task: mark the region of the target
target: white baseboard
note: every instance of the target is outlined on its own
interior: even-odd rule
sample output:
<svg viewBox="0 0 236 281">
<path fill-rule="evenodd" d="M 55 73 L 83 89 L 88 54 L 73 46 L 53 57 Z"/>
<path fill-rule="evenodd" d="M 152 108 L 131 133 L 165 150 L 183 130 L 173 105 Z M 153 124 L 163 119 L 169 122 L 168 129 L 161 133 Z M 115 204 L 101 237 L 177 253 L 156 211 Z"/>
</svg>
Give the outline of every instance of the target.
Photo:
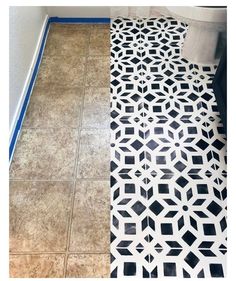
<svg viewBox="0 0 236 281">
<path fill-rule="evenodd" d="M 16 130 L 16 126 L 21 113 L 22 107 L 25 100 L 26 95 L 28 90 L 29 85 L 31 81 L 33 72 L 36 64 L 39 53 L 43 38 L 45 32 L 49 17 L 50 16 L 46 15 L 40 32 L 35 50 L 34 54 L 32 58 L 31 64 L 29 68 L 29 70 L 27 74 L 23 88 L 20 99 L 18 103 L 16 111 L 13 118 L 13 121 L 10 128 L 10 143 L 9 141 L 10 145 L 15 131 Z M 12 154 L 13 155 L 14 151 Z"/>
</svg>

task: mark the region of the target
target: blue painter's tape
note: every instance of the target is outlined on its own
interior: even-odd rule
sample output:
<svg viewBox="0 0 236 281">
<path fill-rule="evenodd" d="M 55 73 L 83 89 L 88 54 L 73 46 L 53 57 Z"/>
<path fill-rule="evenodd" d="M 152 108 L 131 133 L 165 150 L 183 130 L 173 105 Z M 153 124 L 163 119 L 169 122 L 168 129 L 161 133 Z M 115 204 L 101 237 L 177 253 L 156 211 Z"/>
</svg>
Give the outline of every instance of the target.
<svg viewBox="0 0 236 281">
<path fill-rule="evenodd" d="M 50 17 L 49 20 L 50 23 L 110 23 L 110 18 L 70 18 L 54 17 Z"/>
<path fill-rule="evenodd" d="M 17 121 L 10 144 L 9 151 L 9 160 L 11 160 L 14 150 L 18 136 L 22 126 L 23 121 L 26 111 L 31 94 L 37 75 L 39 67 L 41 61 L 44 48 L 50 24 L 49 20 L 48 20 L 43 36 L 43 37 L 38 55 L 34 69 L 32 75 L 27 91 L 22 107 L 20 113 L 20 115 Z"/>
<path fill-rule="evenodd" d="M 11 161 L 17 140 L 19 134 L 21 129 L 26 111 L 29 101 L 31 94 L 37 75 L 40 64 L 42 57 L 49 27 L 51 23 L 92 23 L 96 24 L 103 23 L 110 23 L 110 18 L 68 18 L 54 17 L 50 17 L 48 20 L 44 33 L 40 48 L 36 62 L 30 82 L 20 113 L 20 115 L 17 121 L 10 144 L 9 149 L 9 160 Z"/>
</svg>

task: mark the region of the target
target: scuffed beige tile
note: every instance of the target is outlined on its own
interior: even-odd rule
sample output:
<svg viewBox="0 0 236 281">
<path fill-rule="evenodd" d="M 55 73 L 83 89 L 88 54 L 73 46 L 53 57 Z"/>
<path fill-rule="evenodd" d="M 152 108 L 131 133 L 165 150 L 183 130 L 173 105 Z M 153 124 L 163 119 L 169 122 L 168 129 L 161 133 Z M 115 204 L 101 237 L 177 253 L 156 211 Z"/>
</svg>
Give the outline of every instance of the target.
<svg viewBox="0 0 236 281">
<path fill-rule="evenodd" d="M 48 181 L 44 182 L 38 181 L 39 182 L 10 181 L 10 235 L 9 239 L 11 252 L 36 251 L 66 251 L 67 231 L 69 222 L 70 206 L 72 194 L 73 182 L 52 182 Z"/>
<path fill-rule="evenodd" d="M 71 233 L 70 246 L 70 251 L 84 253 L 109 253 L 110 237 L 110 196 L 109 181 L 82 180 L 76 182 L 76 190 L 73 213 Z"/>
<path fill-rule="evenodd" d="M 109 254 L 72 254 L 74 255 L 69 255 L 67 263 L 67 270 L 66 277 L 83 278 L 109 278 L 110 272 L 110 265 Z"/>
<path fill-rule="evenodd" d="M 56 28 L 52 27 L 49 32 L 45 49 L 44 54 L 44 56 L 56 56 L 60 55 L 65 56 L 85 56 L 87 53 L 89 42 L 89 37 L 90 35 L 88 31 L 88 28 L 79 28 L 72 25 L 67 25 L 66 27 Z"/>
<path fill-rule="evenodd" d="M 91 29 L 92 24 L 78 23 L 73 24 L 57 23 L 51 23 L 50 26 L 50 32 L 67 32 L 65 33 L 75 30 L 75 31 L 82 30 L 87 30 L 88 33 Z"/>
<path fill-rule="evenodd" d="M 64 263 L 64 258 L 65 258 L 63 254 L 42 254 L 38 255 L 10 255 L 10 277 L 13 278 L 59 278 L 63 277 Z"/>
<path fill-rule="evenodd" d="M 96 24 L 91 24 L 91 28 L 92 30 L 95 29 L 106 29 L 110 30 L 110 23 L 103 23 L 105 24 L 102 23 L 98 24 L 100 23 Z"/>
<path fill-rule="evenodd" d="M 80 139 L 80 143 L 78 165 L 78 172 L 77 174 L 78 178 L 95 178 L 100 179 L 109 178 L 109 163 L 110 159 L 109 134 L 109 130 L 85 130 L 85 129 L 81 131 Z"/>
<path fill-rule="evenodd" d="M 89 47 L 89 54 L 90 56 L 103 55 L 109 56 L 110 54 L 110 31 L 109 29 L 105 29 L 99 28 L 101 29 L 95 28 L 91 30 L 90 40 Z"/>
<path fill-rule="evenodd" d="M 108 88 L 86 88 L 85 90 L 84 105 L 83 110 L 82 127 L 85 128 L 99 128 L 103 129 L 105 128 L 109 128 L 110 118 L 110 89 Z"/>
<path fill-rule="evenodd" d="M 78 134 L 76 129 L 69 129 L 62 128 L 58 129 L 23 129 L 17 143 L 16 148 L 10 169 L 10 179 L 37 179 L 41 180 L 45 179 L 47 180 L 51 179 L 62 180 L 69 180 L 73 177 L 76 153 L 77 139 Z"/>
<path fill-rule="evenodd" d="M 87 67 L 86 82 L 86 86 L 97 87 L 110 87 L 110 57 L 108 56 L 98 56 L 94 57 L 88 57 L 87 62 Z"/>
<path fill-rule="evenodd" d="M 70 88 L 52 87 L 48 88 L 42 87 L 36 87 L 30 100 L 23 126 L 26 128 L 52 128 L 59 127 L 57 128 L 66 127 L 77 128 L 79 124 L 79 120 L 81 109 L 81 105 L 84 92 L 84 88 Z"/>
<path fill-rule="evenodd" d="M 84 82 L 85 66 L 85 57 L 73 56 L 45 56 L 42 61 L 37 79 L 37 84 L 43 86 L 49 85 L 53 83 L 58 86 L 71 87 L 78 87 L 83 86 Z"/>
</svg>

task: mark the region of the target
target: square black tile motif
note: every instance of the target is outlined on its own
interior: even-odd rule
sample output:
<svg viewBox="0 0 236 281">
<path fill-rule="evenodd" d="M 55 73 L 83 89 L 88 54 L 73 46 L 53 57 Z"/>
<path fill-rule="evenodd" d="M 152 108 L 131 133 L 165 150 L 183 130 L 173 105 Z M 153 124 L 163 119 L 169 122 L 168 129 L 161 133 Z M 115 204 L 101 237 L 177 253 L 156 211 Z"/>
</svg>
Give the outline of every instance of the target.
<svg viewBox="0 0 236 281">
<path fill-rule="evenodd" d="M 164 276 L 176 276 L 176 264 L 174 263 L 165 263 L 163 264 L 164 268 Z"/>
<path fill-rule="evenodd" d="M 170 223 L 162 223 L 161 226 L 161 234 L 164 235 L 172 235 L 173 233 L 172 224 Z"/>
<path fill-rule="evenodd" d="M 132 262 L 125 262 L 124 265 L 124 276 L 135 276 L 136 274 L 136 263 Z"/>
<path fill-rule="evenodd" d="M 134 223 L 125 223 L 125 234 L 134 235 L 136 234 L 136 224 Z"/>
<path fill-rule="evenodd" d="M 223 269 L 222 264 L 210 264 L 210 269 L 211 277 L 224 277 Z"/>
<path fill-rule="evenodd" d="M 211 223 L 205 224 L 204 222 L 203 227 L 204 235 L 209 236 L 215 236 L 216 234 L 216 232 L 215 225 Z"/>
</svg>

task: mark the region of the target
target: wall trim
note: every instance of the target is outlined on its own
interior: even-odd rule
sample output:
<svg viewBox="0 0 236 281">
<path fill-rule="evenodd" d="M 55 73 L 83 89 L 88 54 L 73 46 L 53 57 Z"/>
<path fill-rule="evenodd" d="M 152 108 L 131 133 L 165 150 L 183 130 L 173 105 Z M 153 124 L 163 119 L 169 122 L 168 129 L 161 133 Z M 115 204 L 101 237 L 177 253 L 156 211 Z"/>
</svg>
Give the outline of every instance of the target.
<svg viewBox="0 0 236 281">
<path fill-rule="evenodd" d="M 43 24 L 35 50 L 29 70 L 26 79 L 22 92 L 22 94 L 19 102 L 17 108 L 14 118 L 13 124 L 10 129 L 10 135 L 9 156 L 10 164 L 14 153 L 15 148 L 21 129 L 25 115 L 27 109 L 34 84 L 35 83 L 38 71 L 45 45 L 50 24 L 49 23 L 49 18 L 46 14 Z"/>
<path fill-rule="evenodd" d="M 48 17 L 48 14 L 45 18 L 39 37 L 35 52 L 32 61 L 26 80 L 25 84 L 23 88 L 21 98 L 18 105 L 14 118 L 13 124 L 10 129 L 10 136 L 9 155 L 9 159 L 10 163 L 11 163 L 18 138 L 20 133 L 31 95 L 37 76 L 39 68 L 43 54 L 46 43 L 48 33 L 51 23 L 89 23 L 93 24 L 98 23 L 102 24 L 103 23 L 110 23 L 110 18 L 72 18 L 52 17 Z"/>
</svg>

